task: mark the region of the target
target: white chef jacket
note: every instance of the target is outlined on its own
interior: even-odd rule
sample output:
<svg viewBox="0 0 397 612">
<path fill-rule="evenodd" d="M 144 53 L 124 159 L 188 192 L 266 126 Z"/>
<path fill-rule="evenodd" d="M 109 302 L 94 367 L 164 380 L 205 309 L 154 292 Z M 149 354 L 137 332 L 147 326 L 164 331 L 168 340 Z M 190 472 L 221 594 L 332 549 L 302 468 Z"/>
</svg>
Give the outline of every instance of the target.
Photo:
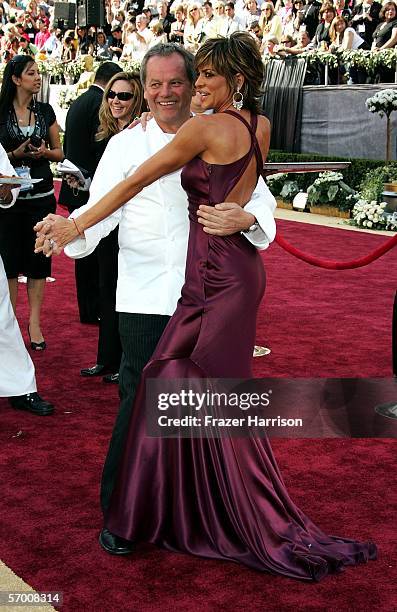
<svg viewBox="0 0 397 612">
<path fill-rule="evenodd" d="M 65 247 L 65 253 L 72 258 L 80 258 L 91 254 L 102 238 L 106 236 L 119 224 L 119 240 L 118 277 L 116 299 L 117 312 L 148 314 L 172 315 L 175 310 L 184 280 L 189 227 L 187 209 L 187 195 L 180 185 L 180 170 L 161 178 L 142 190 L 139 194 L 101 222 L 85 230 L 84 236 L 77 238 Z M 74 211 L 71 216 L 76 218 L 95 203 L 118 183 L 133 173 L 137 167 L 171 141 L 174 135 L 163 132 L 153 119 L 147 125 L 145 132 L 140 125 L 130 130 L 126 130 L 112 137 L 100 161 L 90 188 L 90 197 L 87 204 Z M 266 248 L 275 236 L 275 224 L 273 214 L 276 204 L 262 178 L 253 199 L 245 208 L 255 216 L 262 228 L 249 233 L 249 239 L 259 248 Z"/>
<path fill-rule="evenodd" d="M 0 397 L 6 397 L 22 395 L 36 391 L 35 370 L 31 359 L 25 347 L 17 321 L 14 314 L 10 300 L 8 283 L 2 259 L 0 255 Z M 16 174 L 3 147 L 0 144 L 0 173 L 12 176 Z M 5 208 L 12 206 L 15 202 L 19 189 L 12 189 L 13 198 L 11 203 L 7 205 L 0 203 L 0 207 Z"/>
</svg>

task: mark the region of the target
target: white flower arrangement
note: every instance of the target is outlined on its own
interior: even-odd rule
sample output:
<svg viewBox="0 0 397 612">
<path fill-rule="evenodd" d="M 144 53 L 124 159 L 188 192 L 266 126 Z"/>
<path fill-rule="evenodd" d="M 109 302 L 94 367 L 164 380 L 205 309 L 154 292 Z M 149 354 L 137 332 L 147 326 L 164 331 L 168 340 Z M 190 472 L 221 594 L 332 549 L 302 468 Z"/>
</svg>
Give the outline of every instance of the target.
<svg viewBox="0 0 397 612">
<path fill-rule="evenodd" d="M 397 89 L 386 89 L 376 93 L 375 95 L 367 99 L 365 103 L 368 110 L 372 113 L 378 113 L 382 118 L 384 115 L 389 116 L 393 111 L 397 110 Z"/>
<path fill-rule="evenodd" d="M 319 174 L 318 178 L 314 181 L 313 186 L 319 187 L 320 186 L 326 184 L 338 183 L 339 181 L 343 181 L 343 176 L 341 173 L 332 171 L 326 171 Z"/>
<path fill-rule="evenodd" d="M 61 89 L 58 95 L 57 100 L 60 107 L 64 109 L 69 109 L 70 105 L 74 102 L 81 93 L 83 93 L 82 90 L 79 90 L 75 87 L 67 87 Z"/>
<path fill-rule="evenodd" d="M 385 209 L 387 205 L 385 202 L 378 203 L 374 201 L 369 202 L 364 199 L 358 199 L 352 210 L 352 218 L 349 223 L 356 226 L 371 229 L 397 231 L 397 220 L 395 215 L 386 213 Z"/>
<path fill-rule="evenodd" d="M 319 174 L 318 178 L 307 188 L 308 198 L 308 203 L 315 206 L 322 206 L 331 203 L 333 204 L 342 210 L 350 210 L 351 206 L 349 196 L 354 195 L 354 190 L 349 187 L 343 180 L 343 175 L 339 172 L 328 171 Z"/>
</svg>

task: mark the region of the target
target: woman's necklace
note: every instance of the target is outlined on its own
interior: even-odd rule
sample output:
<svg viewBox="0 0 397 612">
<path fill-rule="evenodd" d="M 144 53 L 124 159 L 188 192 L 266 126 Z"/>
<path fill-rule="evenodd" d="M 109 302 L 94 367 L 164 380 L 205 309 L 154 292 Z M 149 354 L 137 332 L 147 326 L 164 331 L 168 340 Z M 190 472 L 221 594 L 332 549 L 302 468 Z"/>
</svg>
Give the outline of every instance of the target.
<svg viewBox="0 0 397 612">
<path fill-rule="evenodd" d="M 22 109 L 22 112 L 20 109 L 17 111 L 14 105 L 14 111 L 19 125 L 24 126 L 30 126 L 32 113 L 32 110 L 30 106 L 26 106 L 28 107 Z"/>
</svg>

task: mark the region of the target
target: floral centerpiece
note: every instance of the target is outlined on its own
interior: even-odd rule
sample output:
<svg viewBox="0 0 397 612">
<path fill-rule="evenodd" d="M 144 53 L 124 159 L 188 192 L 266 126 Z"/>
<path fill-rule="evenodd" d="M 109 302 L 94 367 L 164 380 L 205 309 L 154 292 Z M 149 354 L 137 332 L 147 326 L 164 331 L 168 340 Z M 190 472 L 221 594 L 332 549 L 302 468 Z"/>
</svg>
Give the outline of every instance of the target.
<svg viewBox="0 0 397 612">
<path fill-rule="evenodd" d="M 63 64 L 63 69 L 64 69 L 63 73 L 66 78 L 68 76 L 75 81 L 77 81 L 80 76 L 85 70 L 85 62 L 81 57 L 80 59 L 70 62 Z"/>
<path fill-rule="evenodd" d="M 381 117 L 386 116 L 387 123 L 386 154 L 386 162 L 388 163 L 391 158 L 391 125 L 390 116 L 393 111 L 397 110 L 397 89 L 386 89 L 376 93 L 376 94 L 366 100 L 366 107 L 370 112 L 379 114 Z"/>
<path fill-rule="evenodd" d="M 351 210 L 352 204 L 350 198 L 354 193 L 354 190 L 347 185 L 343 180 L 343 175 L 338 172 L 322 172 L 307 190 L 308 196 L 308 203 L 314 206 L 324 206 L 331 204 L 342 211 L 347 211 Z"/>
<path fill-rule="evenodd" d="M 359 198 L 354 205 L 352 212 L 352 219 L 350 220 L 350 224 L 360 227 L 371 229 L 386 230 L 397 231 L 397 217 L 396 213 L 391 214 L 384 211 L 387 205 L 385 202 L 377 203 L 375 200 L 370 202 L 364 199 Z"/>
<path fill-rule="evenodd" d="M 64 109 L 69 109 L 70 106 L 77 98 L 83 91 L 78 89 L 75 87 L 67 87 L 61 89 L 58 95 L 57 100 L 60 107 Z"/>
</svg>

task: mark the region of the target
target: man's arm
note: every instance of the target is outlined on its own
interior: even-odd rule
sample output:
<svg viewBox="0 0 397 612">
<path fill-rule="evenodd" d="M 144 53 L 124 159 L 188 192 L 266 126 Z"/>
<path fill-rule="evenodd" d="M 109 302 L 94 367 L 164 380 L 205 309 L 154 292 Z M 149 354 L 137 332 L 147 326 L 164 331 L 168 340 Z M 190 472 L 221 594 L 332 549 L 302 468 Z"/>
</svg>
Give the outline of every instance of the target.
<svg viewBox="0 0 397 612">
<path fill-rule="evenodd" d="M 199 218 L 198 222 L 204 226 L 203 231 L 210 234 L 222 236 L 230 235 L 241 231 L 248 240 L 260 250 L 266 249 L 275 238 L 276 228 L 273 214 L 276 207 L 276 201 L 261 176 L 251 198 L 244 208 L 234 203 L 227 202 L 218 204 L 214 207 L 201 205 L 197 213 Z M 256 227 L 250 230 L 252 226 Z"/>
</svg>

